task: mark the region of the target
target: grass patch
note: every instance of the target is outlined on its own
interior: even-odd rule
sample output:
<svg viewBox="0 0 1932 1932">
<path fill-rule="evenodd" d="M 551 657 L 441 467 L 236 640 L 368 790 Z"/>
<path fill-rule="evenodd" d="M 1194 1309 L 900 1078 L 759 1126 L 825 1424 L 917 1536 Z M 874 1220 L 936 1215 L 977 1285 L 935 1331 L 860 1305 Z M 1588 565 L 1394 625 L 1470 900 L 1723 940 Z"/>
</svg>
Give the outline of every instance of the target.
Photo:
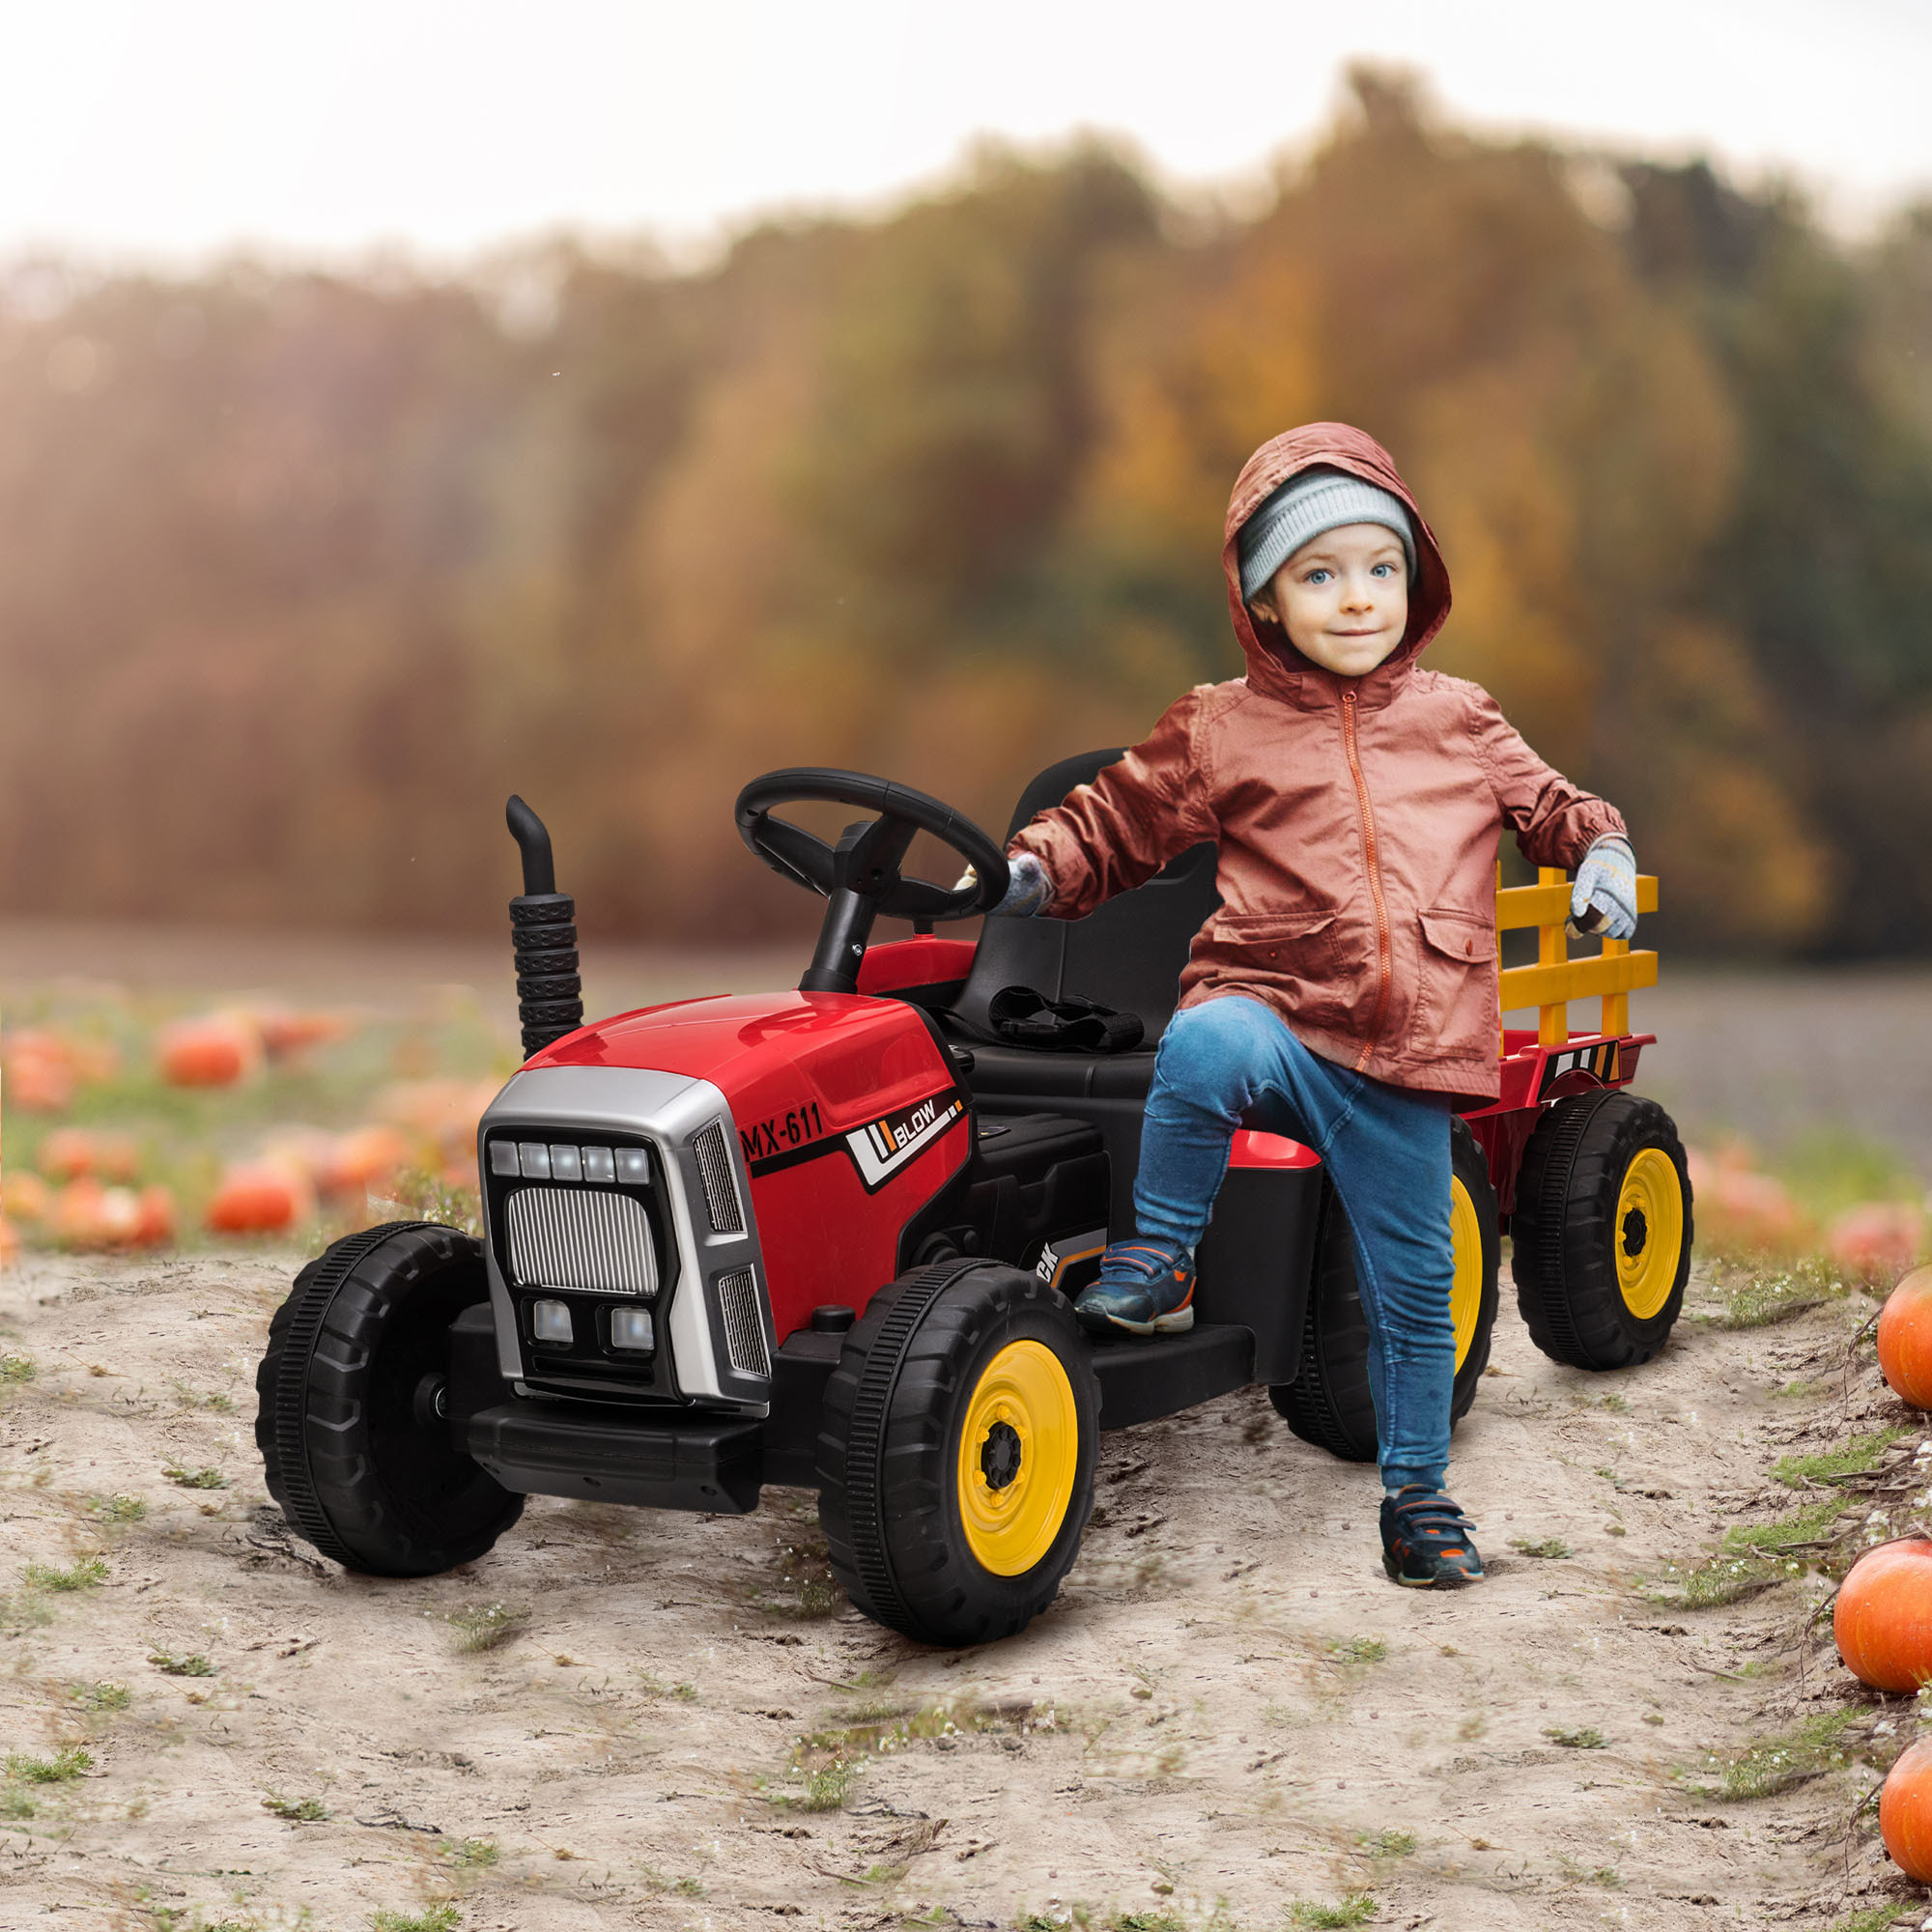
<svg viewBox="0 0 1932 1932">
<path fill-rule="evenodd" d="M 148 1513 L 146 1501 L 134 1496 L 117 1493 L 110 1495 L 91 1495 L 88 1501 L 89 1512 L 99 1520 L 112 1524 L 127 1524 L 142 1520 Z"/>
<path fill-rule="evenodd" d="M 32 1381 L 38 1374 L 37 1365 L 28 1357 L 10 1353 L 0 1354 L 0 1386 L 16 1386 Z"/>
<path fill-rule="evenodd" d="M 1802 1566 L 1793 1560 L 1778 1562 L 1756 1555 L 1708 1558 L 1685 1570 L 1673 1569 L 1640 1588 L 1639 1594 L 1650 1604 L 1688 1611 L 1719 1607 L 1753 1597 L 1800 1574 Z"/>
<path fill-rule="evenodd" d="M 1117 1915 L 1110 1922 L 1115 1932 L 1188 1932 L 1185 1921 L 1171 1913 L 1150 1911 Z"/>
<path fill-rule="evenodd" d="M 695 1685 L 688 1681 L 667 1684 L 644 1672 L 638 1672 L 639 1694 L 652 1701 L 669 1699 L 686 1703 L 695 1703 L 698 1701 L 699 1694 Z"/>
<path fill-rule="evenodd" d="M 1371 1636 L 1359 1636 L 1354 1638 L 1330 1640 L 1328 1650 L 1337 1661 L 1348 1665 L 1367 1666 L 1382 1662 L 1389 1656 L 1386 1640 Z"/>
<path fill-rule="evenodd" d="M 372 1924 L 375 1932 L 452 1932 L 460 1923 L 460 1913 L 454 1903 L 445 1902 L 425 1908 L 420 1913 L 407 1914 L 399 1911 L 380 1910 L 373 1915 Z"/>
<path fill-rule="evenodd" d="M 99 1713 L 112 1712 L 126 1709 L 131 1701 L 131 1692 L 126 1685 L 109 1681 L 99 1681 L 90 1684 L 73 1683 L 67 1686 L 68 1695 L 82 1710 Z"/>
<path fill-rule="evenodd" d="M 93 1767 L 94 1761 L 90 1753 L 79 1746 L 63 1747 L 50 1758 L 36 1757 L 20 1753 L 10 1753 L 6 1760 L 6 1776 L 9 1780 L 19 1784 L 49 1785 L 71 1782 L 77 1779 Z"/>
<path fill-rule="evenodd" d="M 1551 1726 L 1544 1728 L 1543 1735 L 1560 1747 L 1580 1749 L 1599 1749 L 1607 1747 L 1609 1740 L 1596 1727 L 1582 1727 L 1572 1729 Z"/>
<path fill-rule="evenodd" d="M 1829 1932 L 1887 1932 L 1909 1907 L 1902 1906 L 1900 1901 L 1894 1901 L 1865 1908 L 1834 1922 Z"/>
<path fill-rule="evenodd" d="M 1562 1539 L 1552 1537 L 1535 1541 L 1520 1538 L 1511 1538 L 1508 1547 L 1526 1556 L 1541 1559 L 1561 1559 L 1570 1557 L 1573 1553 L 1572 1547 Z"/>
<path fill-rule="evenodd" d="M 1795 1546 L 1820 1540 L 1845 1505 L 1842 1499 L 1833 1494 L 1788 1517 L 1769 1522 L 1733 1524 L 1724 1534 L 1722 1545 L 1724 1551 L 1735 1554 L 1749 1551 L 1772 1555 Z"/>
<path fill-rule="evenodd" d="M 406 1169 L 387 1184 L 384 1197 L 401 1209 L 405 1217 L 422 1219 L 456 1228 L 469 1235 L 481 1237 L 483 1231 L 480 1198 L 475 1188 L 448 1182 L 440 1176 L 419 1167 Z"/>
<path fill-rule="evenodd" d="M 463 1869 L 483 1869 L 497 1865 L 501 1855 L 496 1841 L 478 1838 L 464 1838 L 451 1841 L 444 1849 L 444 1856 L 451 1864 Z"/>
<path fill-rule="evenodd" d="M 1349 1928 L 1368 1923 L 1377 1917 L 1378 1908 L 1373 1894 L 1365 1891 L 1355 1893 L 1334 1904 L 1296 1899 L 1291 1909 L 1291 1923 L 1296 1927 L 1315 1928 Z"/>
<path fill-rule="evenodd" d="M 1782 1458 L 1770 1472 L 1776 1480 L 1793 1489 L 1801 1489 L 1811 1483 L 1831 1478 L 1870 1471 L 1890 1445 L 1912 1432 L 1903 1427 L 1889 1427 L 1862 1435 L 1856 1435 L 1840 1447 L 1817 1454 Z"/>
<path fill-rule="evenodd" d="M 803 1788 L 799 1793 L 779 1795 L 774 1802 L 781 1807 L 807 1812 L 822 1812 L 841 1809 L 848 1801 L 857 1767 L 841 1757 L 803 1771 Z"/>
<path fill-rule="evenodd" d="M 1848 1289 L 1839 1270 L 1821 1257 L 1807 1257 L 1776 1267 L 1743 1267 L 1740 1278 L 1719 1283 L 1719 1291 L 1724 1296 L 1724 1309 L 1710 1320 L 1721 1330 L 1734 1331 L 1776 1324 L 1845 1294 Z"/>
<path fill-rule="evenodd" d="M 485 1653 L 506 1645 L 526 1631 L 530 1621 L 528 1610 L 497 1602 L 487 1605 L 454 1610 L 445 1619 L 459 1633 L 458 1649 L 467 1654 Z"/>
<path fill-rule="evenodd" d="M 810 1540 L 783 1547 L 780 1551 L 781 1594 L 753 1591 L 751 1601 L 755 1608 L 765 1614 L 800 1620 L 816 1620 L 836 1614 L 846 1603 L 845 1594 L 832 1575 L 824 1542 Z"/>
<path fill-rule="evenodd" d="M 1406 1858 L 1413 1855 L 1418 1846 L 1418 1840 L 1414 1834 L 1402 1831 L 1384 1830 L 1372 1833 L 1357 1834 L 1356 1844 L 1368 1857 L 1378 1859 Z"/>
<path fill-rule="evenodd" d="M 264 1809 L 288 1822 L 302 1823 L 327 1821 L 332 1814 L 318 1799 L 310 1798 L 294 1801 L 270 1795 L 263 1798 L 262 1804 Z"/>
<path fill-rule="evenodd" d="M 150 1654 L 148 1662 L 165 1674 L 180 1677 L 207 1678 L 216 1674 L 216 1667 L 207 1656 L 200 1654 L 178 1654 L 158 1652 Z"/>
<path fill-rule="evenodd" d="M 103 1582 L 109 1574 L 107 1562 L 99 1555 L 80 1559 L 65 1569 L 38 1563 L 28 1564 L 22 1572 L 23 1583 L 31 1590 L 63 1593 L 78 1592 L 94 1588 Z"/>
<path fill-rule="evenodd" d="M 171 1482 L 182 1488 L 202 1491 L 217 1490 L 228 1487 L 228 1479 L 218 1468 L 211 1466 L 190 1470 L 181 1465 L 170 1464 L 163 1466 L 162 1473 Z"/>
<path fill-rule="evenodd" d="M 1841 1736 L 1855 1715 L 1850 1709 L 1817 1714 L 1789 1731 L 1751 1741 L 1729 1758 L 1714 1757 L 1711 1765 L 1718 1774 L 1719 1783 L 1699 1788 L 1699 1794 L 1736 1803 L 1765 1798 L 1846 1765 L 1851 1759 Z"/>
</svg>

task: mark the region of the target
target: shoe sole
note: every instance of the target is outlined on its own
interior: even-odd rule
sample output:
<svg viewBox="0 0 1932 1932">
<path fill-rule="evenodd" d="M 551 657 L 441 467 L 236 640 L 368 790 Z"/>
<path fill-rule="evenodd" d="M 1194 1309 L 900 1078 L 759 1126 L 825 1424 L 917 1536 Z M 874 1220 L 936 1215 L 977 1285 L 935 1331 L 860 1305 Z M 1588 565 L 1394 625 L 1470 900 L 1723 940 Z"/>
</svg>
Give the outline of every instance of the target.
<svg viewBox="0 0 1932 1932">
<path fill-rule="evenodd" d="M 1401 1573 L 1399 1566 L 1384 1555 L 1384 1569 L 1390 1578 L 1404 1587 L 1422 1589 L 1442 1586 L 1453 1588 L 1486 1579 L 1486 1572 L 1482 1570 L 1447 1572 L 1425 1577 L 1410 1577 Z"/>
<path fill-rule="evenodd" d="M 1191 1302 L 1180 1309 L 1156 1317 L 1146 1322 L 1138 1322 L 1117 1316 L 1107 1315 L 1092 1318 L 1084 1314 L 1080 1315 L 1082 1325 L 1093 1333 L 1103 1335 L 1114 1329 L 1144 1337 L 1158 1334 L 1178 1334 L 1190 1330 L 1194 1324 L 1194 1312 Z"/>
</svg>

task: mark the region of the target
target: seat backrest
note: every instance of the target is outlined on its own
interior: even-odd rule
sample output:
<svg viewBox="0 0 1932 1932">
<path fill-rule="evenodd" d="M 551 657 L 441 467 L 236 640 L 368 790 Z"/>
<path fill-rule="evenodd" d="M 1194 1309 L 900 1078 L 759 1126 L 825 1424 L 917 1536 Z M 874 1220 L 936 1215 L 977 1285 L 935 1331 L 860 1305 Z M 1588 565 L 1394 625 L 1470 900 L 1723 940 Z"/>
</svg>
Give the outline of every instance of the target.
<svg viewBox="0 0 1932 1932">
<path fill-rule="evenodd" d="M 1106 902 L 1082 921 L 991 915 L 985 920 L 972 970 L 955 1010 L 973 1026 L 990 1031 L 986 1008 L 993 996 L 1008 986 L 1024 985 L 1053 1000 L 1076 995 L 1141 1017 L 1148 1045 L 1157 1040 L 1172 1016 L 1191 939 L 1221 903 L 1216 885 L 1216 847 L 1210 839 L 1188 848 L 1144 884 Z M 1008 831 L 1009 841 L 1028 821 L 1123 755 L 1123 747 L 1067 758 L 1042 771 L 1025 789 Z"/>
</svg>

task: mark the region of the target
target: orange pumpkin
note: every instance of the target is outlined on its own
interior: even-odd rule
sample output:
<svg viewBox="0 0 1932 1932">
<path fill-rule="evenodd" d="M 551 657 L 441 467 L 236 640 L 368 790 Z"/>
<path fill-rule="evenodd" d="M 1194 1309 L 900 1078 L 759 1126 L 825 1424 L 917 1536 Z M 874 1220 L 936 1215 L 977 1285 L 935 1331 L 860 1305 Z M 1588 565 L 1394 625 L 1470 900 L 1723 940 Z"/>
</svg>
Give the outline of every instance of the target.
<svg viewBox="0 0 1932 1932">
<path fill-rule="evenodd" d="M 1915 1743 L 1894 1762 L 1885 1781 L 1880 1800 L 1880 1829 L 1887 1851 L 1897 1865 L 1910 1877 L 1920 1882 L 1932 1881 L 1932 1743 Z"/>
<path fill-rule="evenodd" d="M 1859 1558 L 1839 1590 L 1833 1612 L 1833 1633 L 1841 1660 L 1865 1685 L 1889 1692 L 1915 1691 L 1932 1679 L 1932 1539 L 1911 1538 L 1879 1546 Z"/>
<path fill-rule="evenodd" d="M 66 1181 L 91 1174 L 124 1181 L 132 1178 L 138 1165 L 138 1151 L 131 1140 L 122 1135 L 90 1132 L 79 1128 L 61 1128 L 48 1135 L 38 1155 L 41 1171 L 54 1180 Z"/>
<path fill-rule="evenodd" d="M 171 1024 L 162 1030 L 157 1042 L 157 1056 L 163 1077 L 169 1084 L 185 1087 L 232 1085 L 257 1069 L 262 1058 L 260 1037 L 247 1024 L 232 1016 L 216 1014 Z"/>
<path fill-rule="evenodd" d="M 312 1203 L 298 1178 L 283 1167 L 263 1161 L 232 1167 L 223 1177 L 205 1215 L 206 1226 L 212 1231 L 230 1234 L 271 1233 L 287 1229 L 312 1209 Z"/>
<path fill-rule="evenodd" d="M 1932 1408 L 1932 1263 L 1915 1267 L 1899 1279 L 1885 1303 L 1877 1327 L 1877 1353 L 1888 1384 L 1906 1402 L 1919 1408 Z"/>
</svg>

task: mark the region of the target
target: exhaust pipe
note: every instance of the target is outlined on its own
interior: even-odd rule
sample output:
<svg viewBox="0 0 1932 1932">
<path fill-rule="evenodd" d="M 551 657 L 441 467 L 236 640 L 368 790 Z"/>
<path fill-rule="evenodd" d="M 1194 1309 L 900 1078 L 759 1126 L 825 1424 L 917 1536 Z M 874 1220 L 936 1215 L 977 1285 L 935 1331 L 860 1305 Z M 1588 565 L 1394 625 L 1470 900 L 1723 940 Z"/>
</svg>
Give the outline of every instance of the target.
<svg viewBox="0 0 1932 1932">
<path fill-rule="evenodd" d="M 583 1017 L 573 897 L 555 891 L 554 860 L 549 833 L 536 813 L 516 794 L 507 801 L 506 819 L 522 854 L 524 892 L 509 903 L 524 1052 L 526 1060 L 551 1042 L 581 1027 Z"/>
</svg>

